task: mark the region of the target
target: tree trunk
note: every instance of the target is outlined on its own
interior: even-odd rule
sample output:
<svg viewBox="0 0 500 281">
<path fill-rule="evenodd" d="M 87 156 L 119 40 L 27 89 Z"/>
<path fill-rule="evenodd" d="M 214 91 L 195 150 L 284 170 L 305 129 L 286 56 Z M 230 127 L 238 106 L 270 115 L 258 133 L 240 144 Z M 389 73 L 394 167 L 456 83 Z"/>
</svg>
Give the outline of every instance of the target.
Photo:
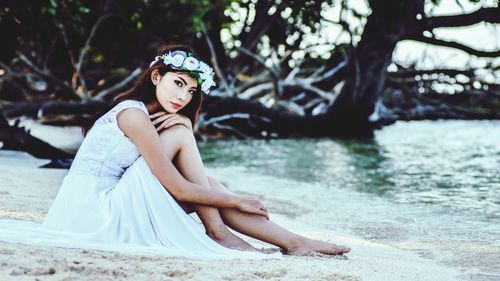
<svg viewBox="0 0 500 281">
<path fill-rule="evenodd" d="M 350 54 L 349 67 L 346 76 L 346 83 L 336 101 L 328 111 L 331 121 L 336 124 L 335 120 L 344 120 L 343 135 L 352 137 L 365 136 L 371 136 L 378 120 L 375 116 L 369 117 L 374 113 L 375 107 L 385 86 L 387 67 L 391 62 L 392 54 L 396 45 L 403 37 L 407 27 L 415 25 L 418 12 L 423 15 L 423 1 L 412 0 L 404 1 L 392 0 L 388 1 L 374 0 L 369 3 L 373 11 L 368 18 L 361 40 L 358 45 Z"/>
<path fill-rule="evenodd" d="M 273 110 L 260 105 L 236 99 L 228 99 L 208 98 L 206 104 L 207 120 L 220 120 L 216 129 L 229 131 L 225 133 L 243 137 L 289 137 L 296 136 L 319 137 L 369 137 L 373 135 L 374 129 L 385 121 L 375 118 L 374 110 L 384 88 L 386 78 L 387 66 L 391 63 L 392 55 L 397 42 L 403 39 L 407 29 L 419 24 L 417 20 L 417 14 L 423 15 L 423 8 L 424 2 L 419 0 L 371 0 L 370 4 L 372 12 L 368 19 L 361 39 L 356 48 L 352 49 L 349 54 L 349 64 L 345 72 L 346 82 L 340 94 L 325 114 L 313 116 L 298 116 Z M 331 80 L 330 90 L 336 85 L 337 81 Z M 213 122 L 209 121 L 206 130 L 210 132 L 209 128 Z M 321 88 L 329 87 L 322 82 Z"/>
</svg>

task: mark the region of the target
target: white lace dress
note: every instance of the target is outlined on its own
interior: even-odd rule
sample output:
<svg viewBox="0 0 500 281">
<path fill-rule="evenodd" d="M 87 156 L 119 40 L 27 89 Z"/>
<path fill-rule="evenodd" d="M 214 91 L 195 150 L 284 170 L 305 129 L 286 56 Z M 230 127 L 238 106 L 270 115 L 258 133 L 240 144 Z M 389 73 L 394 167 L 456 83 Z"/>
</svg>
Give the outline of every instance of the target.
<svg viewBox="0 0 500 281">
<path fill-rule="evenodd" d="M 60 190 L 42 224 L 13 220 L 0 220 L 0 241 L 14 242 L 31 244 L 108 250 L 139 254 L 156 254 L 208 259 L 231 258 L 259 259 L 280 257 L 280 254 L 267 255 L 233 250 L 222 247 L 207 236 L 202 225 L 185 213 L 152 173 L 134 144 L 126 137 L 117 124 L 116 114 L 125 108 L 136 107 L 148 113 L 144 103 L 127 99 L 117 105 L 99 119 L 88 133 L 80 147 L 69 171 L 62 183 Z"/>
</svg>

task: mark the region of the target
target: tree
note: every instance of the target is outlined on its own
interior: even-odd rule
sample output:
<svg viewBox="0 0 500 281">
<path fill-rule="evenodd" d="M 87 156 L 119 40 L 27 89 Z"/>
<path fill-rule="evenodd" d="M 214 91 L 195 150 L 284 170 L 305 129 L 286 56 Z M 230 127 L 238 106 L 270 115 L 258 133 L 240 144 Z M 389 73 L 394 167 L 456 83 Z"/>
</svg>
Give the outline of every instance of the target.
<svg viewBox="0 0 500 281">
<path fill-rule="evenodd" d="M 203 59 L 211 60 L 217 71 L 219 86 L 207 100 L 198 128 L 204 134 L 265 138 L 303 136 L 370 136 L 375 128 L 401 118 L 412 118 L 402 110 L 388 110 L 384 104 L 396 104 L 391 100 L 384 100 L 385 93 L 405 92 L 403 105 L 429 99 L 433 95 L 419 95 L 420 88 L 430 91 L 429 81 L 417 81 L 418 70 L 400 67 L 397 73 L 387 73 L 396 43 L 405 40 L 416 40 L 430 44 L 457 48 L 474 56 L 497 57 L 500 51 L 489 52 L 475 49 L 456 42 L 448 42 L 432 35 L 435 28 L 465 26 L 481 22 L 498 24 L 500 20 L 498 0 L 494 7 L 484 7 L 478 3 L 476 12 L 434 17 L 426 14 L 424 9 L 430 5 L 438 5 L 440 1 L 408 0 L 374 0 L 366 1 L 371 11 L 365 14 L 350 6 L 350 1 L 326 1 L 295 0 L 291 1 L 249 0 L 232 1 L 226 0 L 168 2 L 149 0 L 129 0 L 128 5 L 115 1 L 52 1 L 27 5 L 23 0 L 7 4 L 0 20 L 0 28 L 9 40 L 4 53 L 0 58 L 0 66 L 5 74 L 1 76 L 3 97 L 13 100 L 27 100 L 29 106 L 4 105 L 4 111 L 9 117 L 29 111 L 33 114 L 43 112 L 61 112 L 61 108 L 90 108 L 88 104 L 101 105 L 129 85 L 146 65 L 158 43 L 175 40 L 192 44 Z M 324 22 L 333 22 L 341 27 L 351 40 L 339 45 L 335 39 L 308 43 L 309 34 L 320 31 Z M 493 113 L 476 113 L 447 106 L 447 116 L 499 117 Z M 333 21 L 321 11 L 336 4 L 341 7 L 339 21 Z M 493 98 L 498 98 L 499 87 L 495 84 L 486 84 L 481 81 Z M 469 77 L 472 84 L 479 80 L 473 71 L 466 70 L 459 73 Z M 438 69 L 433 72 L 448 75 L 457 74 L 456 70 Z M 313 50 L 319 45 L 325 50 L 321 55 Z M 352 18 L 359 19 L 359 24 L 350 23 Z M 46 98 L 56 101 L 45 105 Z"/>
<path fill-rule="evenodd" d="M 425 4 L 424 1 L 411 0 L 405 1 L 368 1 L 371 11 L 358 44 L 344 49 L 346 53 L 345 58 L 348 62 L 342 72 L 335 68 L 323 71 L 323 80 L 312 77 L 300 81 L 303 88 L 314 88 L 316 92 L 323 93 L 330 105 L 324 113 L 313 116 L 299 116 L 287 114 L 270 109 L 247 106 L 237 101 L 230 102 L 226 99 L 220 100 L 209 110 L 211 119 L 226 121 L 223 127 L 232 129 L 244 136 L 249 134 L 259 136 L 255 126 L 260 127 L 265 136 L 273 135 L 283 137 L 298 135 L 307 136 L 370 136 L 375 128 L 382 123 L 390 122 L 391 113 L 387 111 L 380 98 L 386 86 L 387 74 L 387 66 L 392 62 L 392 54 L 397 43 L 403 40 L 417 40 L 431 44 L 457 48 L 475 56 L 496 57 L 500 54 L 500 50 L 489 52 L 477 50 L 459 43 L 446 41 L 433 37 L 425 36 L 426 32 L 432 33 L 433 29 L 441 27 L 453 27 L 471 25 L 483 21 L 496 24 L 500 22 L 500 11 L 498 6 L 487 8 L 482 7 L 471 13 L 449 16 L 427 17 L 424 12 L 424 5 L 439 4 L 435 1 Z M 342 60 L 337 50 L 332 56 L 331 65 L 341 65 Z M 331 90 L 344 79 L 342 90 L 338 93 Z M 288 77 L 277 83 L 284 87 L 290 86 Z M 234 126 L 227 125 L 230 119 L 234 119 Z M 346 28 L 347 23 L 341 21 L 339 24 Z M 242 117 L 248 118 L 249 122 L 242 122 Z M 281 5 L 275 3 L 277 11 Z M 223 115 L 228 116 L 233 118 L 222 118 Z M 239 57 L 235 57 L 237 66 Z M 238 108 L 235 110 L 228 110 L 228 108 Z"/>
</svg>

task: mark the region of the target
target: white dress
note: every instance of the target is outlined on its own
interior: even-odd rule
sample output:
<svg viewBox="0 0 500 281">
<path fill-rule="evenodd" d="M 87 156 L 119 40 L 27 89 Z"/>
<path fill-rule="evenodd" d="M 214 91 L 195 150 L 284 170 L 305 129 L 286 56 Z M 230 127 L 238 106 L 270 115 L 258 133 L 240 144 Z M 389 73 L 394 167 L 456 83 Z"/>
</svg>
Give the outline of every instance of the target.
<svg viewBox="0 0 500 281">
<path fill-rule="evenodd" d="M 253 259 L 280 258 L 280 254 L 269 255 L 228 249 L 219 245 L 206 235 L 203 226 L 188 215 L 183 210 L 153 174 L 133 143 L 124 134 L 118 126 L 116 117 L 118 112 L 129 107 L 136 107 L 148 114 L 146 107 L 141 101 L 127 100 L 120 103 L 98 119 L 83 141 L 53 203 L 42 224 L 13 220 L 0 220 L 0 241 L 30 244 L 107 250 L 138 254 L 157 254 L 205 259 L 248 258 Z"/>
</svg>

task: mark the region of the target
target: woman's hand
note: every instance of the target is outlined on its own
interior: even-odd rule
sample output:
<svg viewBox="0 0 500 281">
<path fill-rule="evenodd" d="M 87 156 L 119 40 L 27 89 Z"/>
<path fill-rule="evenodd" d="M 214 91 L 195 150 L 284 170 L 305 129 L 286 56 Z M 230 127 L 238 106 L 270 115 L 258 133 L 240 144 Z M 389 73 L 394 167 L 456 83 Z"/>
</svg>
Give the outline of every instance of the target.
<svg viewBox="0 0 500 281">
<path fill-rule="evenodd" d="M 192 132 L 193 132 L 192 124 L 190 119 L 187 117 L 183 115 L 179 114 L 171 114 L 164 111 L 160 111 L 149 116 L 152 121 L 153 125 L 155 126 L 157 131 L 159 132 L 164 129 L 166 129 L 173 126 L 178 124 L 182 125 L 186 127 Z"/>
<path fill-rule="evenodd" d="M 267 208 L 261 203 L 259 199 L 254 197 L 248 196 L 239 196 L 240 200 L 237 205 L 237 209 L 243 212 L 255 214 L 264 216 L 267 219 L 269 219 L 269 214 Z"/>
</svg>

